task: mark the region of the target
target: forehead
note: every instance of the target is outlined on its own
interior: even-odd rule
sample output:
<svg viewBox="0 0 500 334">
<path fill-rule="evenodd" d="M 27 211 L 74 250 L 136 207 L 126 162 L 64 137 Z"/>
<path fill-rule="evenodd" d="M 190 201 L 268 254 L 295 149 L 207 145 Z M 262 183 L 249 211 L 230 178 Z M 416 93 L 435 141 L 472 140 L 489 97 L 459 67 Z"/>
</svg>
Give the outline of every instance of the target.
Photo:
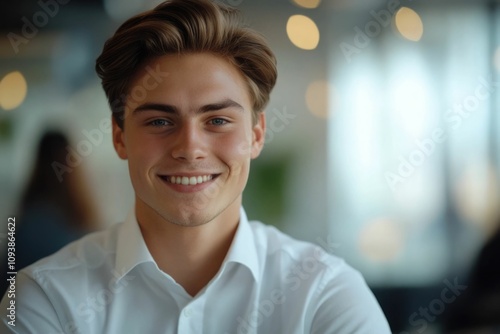
<svg viewBox="0 0 500 334">
<path fill-rule="evenodd" d="M 166 55 L 150 59 L 140 66 L 132 80 L 132 84 L 129 90 L 129 96 L 133 99 L 141 98 L 145 101 L 166 102 L 180 105 L 205 103 L 210 100 L 232 99 L 249 109 L 251 105 L 249 91 L 244 77 L 240 70 L 228 60 L 222 57 L 207 53 L 194 53 L 178 55 Z"/>
</svg>

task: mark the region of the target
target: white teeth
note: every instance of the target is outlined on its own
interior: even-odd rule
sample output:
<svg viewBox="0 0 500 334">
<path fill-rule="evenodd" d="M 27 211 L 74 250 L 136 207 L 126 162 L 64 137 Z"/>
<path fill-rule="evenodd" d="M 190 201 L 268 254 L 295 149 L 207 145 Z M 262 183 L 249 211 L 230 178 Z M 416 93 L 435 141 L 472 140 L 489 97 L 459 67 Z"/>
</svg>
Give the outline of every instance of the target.
<svg viewBox="0 0 500 334">
<path fill-rule="evenodd" d="M 182 176 L 184 177 L 176 176 L 171 176 L 167 178 L 169 182 L 175 184 L 190 185 L 194 185 L 203 183 L 212 180 L 212 175 L 204 175 L 202 176 L 194 176 L 190 177 Z"/>
</svg>

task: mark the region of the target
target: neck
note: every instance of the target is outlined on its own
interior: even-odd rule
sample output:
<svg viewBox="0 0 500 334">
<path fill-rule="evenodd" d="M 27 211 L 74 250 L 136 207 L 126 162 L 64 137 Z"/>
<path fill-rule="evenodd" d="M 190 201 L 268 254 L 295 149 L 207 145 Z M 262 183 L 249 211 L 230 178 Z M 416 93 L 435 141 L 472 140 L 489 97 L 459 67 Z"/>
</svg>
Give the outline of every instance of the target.
<svg viewBox="0 0 500 334">
<path fill-rule="evenodd" d="M 207 223 L 196 226 L 184 226 L 175 224 L 166 220 L 150 207 L 144 208 L 145 204 L 137 201 L 136 208 L 136 215 L 146 244 L 152 256 L 160 269 L 175 279 L 191 296 L 195 296 L 199 291 L 203 289 L 219 270 L 231 244 L 239 222 L 239 212 L 241 201 L 236 201 L 215 218 Z"/>
</svg>

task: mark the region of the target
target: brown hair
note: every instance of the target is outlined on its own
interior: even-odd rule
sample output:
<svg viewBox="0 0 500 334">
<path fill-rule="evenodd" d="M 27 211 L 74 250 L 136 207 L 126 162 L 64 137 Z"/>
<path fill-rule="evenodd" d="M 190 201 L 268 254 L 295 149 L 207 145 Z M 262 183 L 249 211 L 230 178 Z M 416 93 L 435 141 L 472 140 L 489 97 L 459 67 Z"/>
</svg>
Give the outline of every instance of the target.
<svg viewBox="0 0 500 334">
<path fill-rule="evenodd" d="M 245 77 L 253 103 L 253 121 L 257 119 L 257 113 L 262 112 L 269 101 L 269 95 L 276 82 L 277 76 L 276 59 L 264 38 L 252 29 L 242 26 L 238 10 L 207 0 L 167 0 L 151 10 L 133 17 L 122 24 L 111 38 L 106 41 L 102 52 L 96 62 L 96 71 L 100 78 L 114 117 L 118 125 L 123 128 L 123 118 L 131 83 L 140 65 L 154 57 L 170 54 L 206 52 L 224 57 L 238 68 Z"/>
</svg>

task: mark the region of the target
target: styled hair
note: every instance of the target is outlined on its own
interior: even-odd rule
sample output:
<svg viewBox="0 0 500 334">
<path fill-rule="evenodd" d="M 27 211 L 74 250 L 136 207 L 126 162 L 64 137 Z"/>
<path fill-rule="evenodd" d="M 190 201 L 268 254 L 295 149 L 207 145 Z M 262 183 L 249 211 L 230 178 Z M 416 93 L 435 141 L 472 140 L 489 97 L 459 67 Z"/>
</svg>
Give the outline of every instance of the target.
<svg viewBox="0 0 500 334">
<path fill-rule="evenodd" d="M 252 117 L 255 124 L 258 113 L 263 111 L 269 101 L 269 97 L 277 79 L 276 58 L 264 38 L 254 30 L 242 25 L 239 13 L 236 9 L 210 0 L 167 0 L 151 10 L 133 17 L 121 25 L 112 37 L 107 40 L 101 53 L 96 62 L 96 72 L 100 78 L 114 118 L 119 126 L 123 128 L 125 106 L 129 97 L 132 82 L 139 66 L 143 65 L 150 59 L 168 54 L 209 53 L 223 57 L 238 68 L 246 80 L 253 105 Z"/>
</svg>

